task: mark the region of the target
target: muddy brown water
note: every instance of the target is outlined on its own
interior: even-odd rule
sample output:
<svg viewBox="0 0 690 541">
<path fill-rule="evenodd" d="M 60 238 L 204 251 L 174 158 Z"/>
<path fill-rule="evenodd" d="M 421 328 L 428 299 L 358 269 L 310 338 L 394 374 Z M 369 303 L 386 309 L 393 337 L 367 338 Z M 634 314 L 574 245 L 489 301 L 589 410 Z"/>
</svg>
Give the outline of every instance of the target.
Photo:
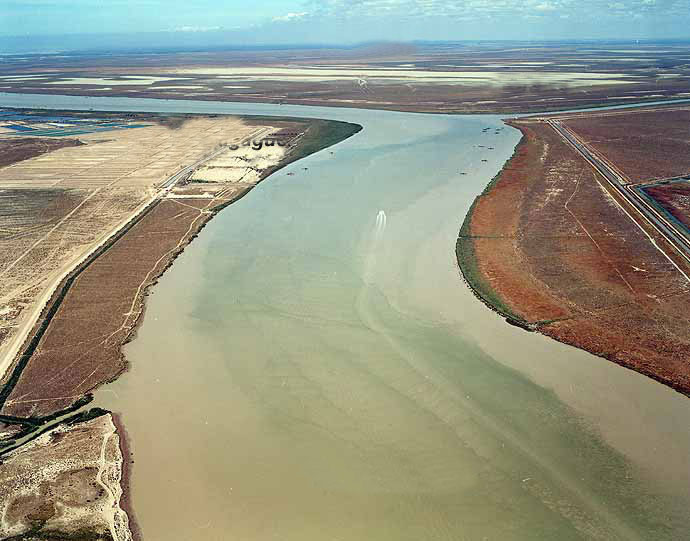
<svg viewBox="0 0 690 541">
<path fill-rule="evenodd" d="M 455 238 L 470 203 L 509 157 L 520 135 L 509 127 L 494 133 L 503 123 L 495 116 L 439 116 L 338 109 L 170 101 L 5 95 L 0 103 L 30 106 L 317 116 L 359 122 L 365 129 L 357 136 L 280 171 L 212 221 L 153 289 L 138 337 L 125 349 L 132 371 L 98 393 L 96 403 L 121 413 L 133 443 L 132 499 L 145 540 L 384 540 L 687 539 L 690 503 L 690 400 L 658 383 L 596 357 L 506 324 L 477 300 L 461 280 L 454 258 Z"/>
</svg>

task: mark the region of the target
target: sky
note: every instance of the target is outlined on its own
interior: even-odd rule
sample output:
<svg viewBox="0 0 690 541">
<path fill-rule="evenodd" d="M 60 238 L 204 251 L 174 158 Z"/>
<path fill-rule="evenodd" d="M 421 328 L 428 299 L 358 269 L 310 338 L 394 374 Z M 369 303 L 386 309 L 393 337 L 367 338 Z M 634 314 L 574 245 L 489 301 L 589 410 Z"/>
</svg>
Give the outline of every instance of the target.
<svg viewBox="0 0 690 541">
<path fill-rule="evenodd" d="M 98 43 L 97 37 L 118 34 L 139 34 L 140 45 L 160 43 L 257 44 L 295 44 L 318 43 L 348 44 L 366 41 L 456 40 L 625 39 L 690 39 L 690 0 L 0 0 L 0 38 L 19 35 L 19 39 L 0 39 L 0 52 L 4 45 L 21 43 L 25 47 L 59 46 L 60 40 L 55 36 L 87 34 L 82 43 L 85 48 Z M 64 40 L 66 48 L 78 47 L 79 41 L 74 38 Z"/>
</svg>

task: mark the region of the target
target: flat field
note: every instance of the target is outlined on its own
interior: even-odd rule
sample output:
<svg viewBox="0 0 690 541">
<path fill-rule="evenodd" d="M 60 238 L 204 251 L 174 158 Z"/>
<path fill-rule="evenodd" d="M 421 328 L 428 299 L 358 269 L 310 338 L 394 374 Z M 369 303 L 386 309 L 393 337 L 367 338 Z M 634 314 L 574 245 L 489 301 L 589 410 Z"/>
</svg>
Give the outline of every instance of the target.
<svg viewBox="0 0 690 541">
<path fill-rule="evenodd" d="M 622 111 L 597 114 L 587 113 L 573 117 L 563 122 L 595 151 L 604 156 L 632 183 L 685 175 L 690 174 L 690 107 L 674 107 L 670 109 L 664 108 L 648 111 Z"/>
<path fill-rule="evenodd" d="M 263 130 L 232 117 L 188 119 L 175 128 L 155 123 L 143 127 L 80 135 L 82 145 L 65 147 L 0 168 L 0 195 L 4 203 L 0 216 L 0 354 L 4 355 L 16 347 L 33 315 L 46 301 L 45 295 L 68 269 L 154 198 L 170 176 L 225 144 L 240 141 Z M 9 142 L 13 144 L 19 140 L 13 137 Z M 49 143 L 60 141 L 46 138 Z"/>
<path fill-rule="evenodd" d="M 434 112 L 510 112 L 549 111 L 587 106 L 620 104 L 690 96 L 690 46 L 683 44 L 653 43 L 620 45 L 568 43 L 541 44 L 512 43 L 498 44 L 394 44 L 344 48 L 254 50 L 250 49 L 141 55 L 113 54 L 30 55 L 15 59 L 9 56 L 0 71 L 0 91 L 103 96 L 121 96 L 303 104 Z"/>
<path fill-rule="evenodd" d="M 63 147 L 77 146 L 81 144 L 77 139 L 56 139 L 48 140 L 44 138 L 34 137 L 22 137 L 14 139 L 0 139 L 0 168 L 22 161 L 26 159 L 44 154 Z"/>
</svg>

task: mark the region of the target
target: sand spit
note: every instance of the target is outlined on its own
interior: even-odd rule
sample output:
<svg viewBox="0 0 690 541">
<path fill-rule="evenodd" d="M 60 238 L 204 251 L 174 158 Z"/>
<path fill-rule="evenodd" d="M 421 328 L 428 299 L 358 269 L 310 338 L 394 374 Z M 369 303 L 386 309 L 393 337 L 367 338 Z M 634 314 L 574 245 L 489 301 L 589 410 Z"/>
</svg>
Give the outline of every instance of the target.
<svg viewBox="0 0 690 541">
<path fill-rule="evenodd" d="M 0 473 L 0 537 L 4 539 L 29 535 L 33 538 L 111 539 L 115 541 L 132 541 L 128 517 L 121 507 L 123 492 L 121 475 L 123 459 L 120 449 L 120 439 L 110 414 L 104 414 L 90 420 L 75 424 L 62 424 L 3 457 Z"/>
</svg>

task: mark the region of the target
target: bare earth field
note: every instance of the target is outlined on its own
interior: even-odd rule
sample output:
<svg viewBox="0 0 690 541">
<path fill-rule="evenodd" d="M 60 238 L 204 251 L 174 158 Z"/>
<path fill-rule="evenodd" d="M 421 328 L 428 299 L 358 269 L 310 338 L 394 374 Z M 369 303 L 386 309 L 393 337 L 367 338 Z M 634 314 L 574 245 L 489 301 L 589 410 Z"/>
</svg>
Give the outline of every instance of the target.
<svg viewBox="0 0 690 541">
<path fill-rule="evenodd" d="M 111 416 L 105 414 L 80 423 L 66 423 L 50 430 L 21 448 L 6 455 L 0 468 L 0 535 L 1 539 L 76 539 L 128 541 L 132 539 L 128 517 L 120 505 L 122 497 L 121 481 L 123 458 L 120 448 L 120 440 Z"/>
<path fill-rule="evenodd" d="M 118 96 L 305 104 L 431 112 L 531 112 L 690 97 L 690 46 L 682 44 L 655 43 L 618 45 L 557 43 L 541 44 L 510 43 L 502 44 L 411 44 L 298 50 L 232 50 L 197 53 L 123 54 L 72 54 L 7 56 L 0 68 L 0 92 L 19 92 L 103 96 Z"/>
<path fill-rule="evenodd" d="M 81 144 L 78 140 L 70 139 L 56 139 L 50 140 L 39 138 L 33 138 L 28 137 L 20 139 L 8 140 L 0 140 L 0 168 L 5 167 L 14 163 L 59 149 L 64 147 L 77 146 Z"/>
<path fill-rule="evenodd" d="M 226 144 L 244 139 L 260 132 L 263 128 L 249 127 L 238 118 L 192 118 L 176 129 L 154 124 L 143 127 L 80 135 L 83 145 L 68 147 L 27 159 L 0 169 L 0 194 L 6 203 L 0 213 L 0 350 L 2 357 L 11 354 L 24 339 L 27 328 L 33 326 L 32 317 L 46 300 L 45 296 L 65 272 L 157 196 L 165 181 L 173 174 Z"/>
<path fill-rule="evenodd" d="M 586 161 L 573 151 L 547 123 L 524 119 L 510 122 L 523 132 L 523 139 L 503 171 L 476 201 L 463 226 L 457 246 L 458 259 L 465 278 L 481 299 L 516 324 L 589 351 L 652 377 L 690 396 L 690 288 L 687 279 L 657 248 L 623 210 L 625 204 L 605 189 L 603 180 Z M 665 248 L 664 239 L 649 232 L 659 247 Z"/>
</svg>

